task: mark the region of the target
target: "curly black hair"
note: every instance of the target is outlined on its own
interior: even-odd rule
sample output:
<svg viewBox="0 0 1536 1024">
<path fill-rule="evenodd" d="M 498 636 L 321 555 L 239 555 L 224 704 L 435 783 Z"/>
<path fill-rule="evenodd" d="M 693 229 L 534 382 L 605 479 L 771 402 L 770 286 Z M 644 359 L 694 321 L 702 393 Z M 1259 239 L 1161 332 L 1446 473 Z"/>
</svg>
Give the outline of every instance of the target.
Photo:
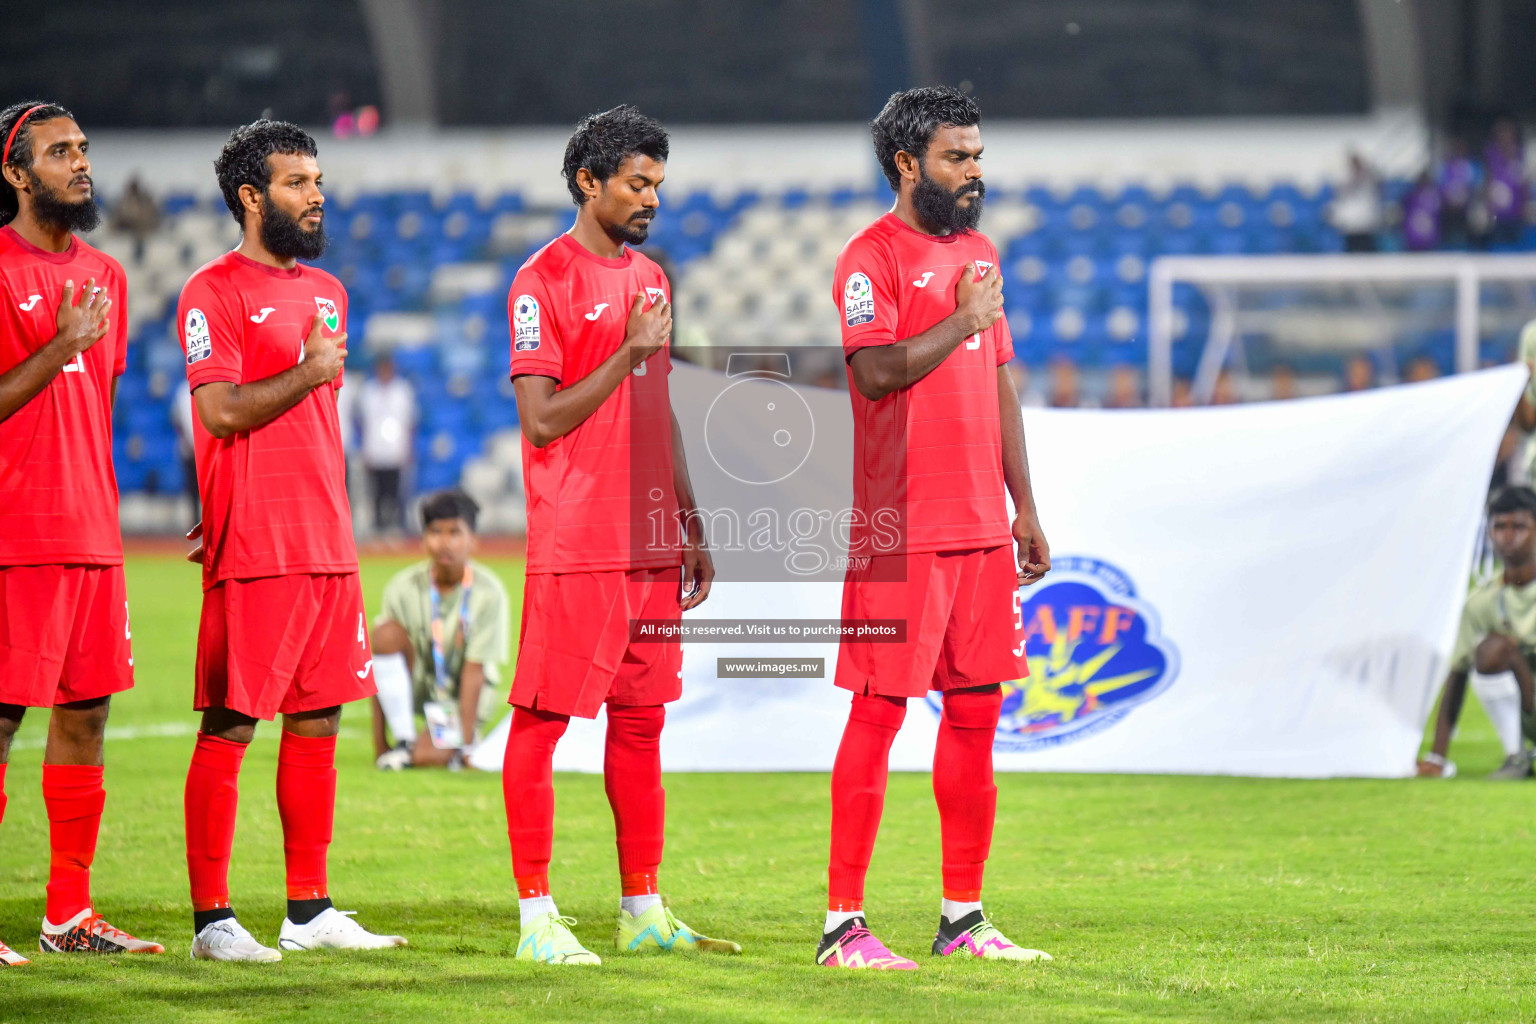
<svg viewBox="0 0 1536 1024">
<path fill-rule="evenodd" d="M 0 146 L 9 137 L 18 120 L 31 109 L 37 108 L 17 130 L 6 163 L 28 172 L 33 164 L 32 128 L 35 124 L 60 117 L 73 119 L 73 114 L 61 105 L 38 100 L 31 100 L 14 104 L 0 111 Z M 7 181 L 0 189 L 0 227 L 9 224 L 19 213 L 19 196 Z"/>
<path fill-rule="evenodd" d="M 435 521 L 443 520 L 462 519 L 472 532 L 475 528 L 479 507 L 475 501 L 462 491 L 455 489 L 451 489 L 432 494 L 424 499 L 420 507 L 420 513 L 423 531 Z"/>
<path fill-rule="evenodd" d="M 261 119 L 233 130 L 213 165 L 225 203 L 235 220 L 244 226 L 244 210 L 239 197 L 239 188 L 249 184 L 265 194 L 270 185 L 272 173 L 268 158 L 276 154 L 317 156 L 316 140 L 300 128 L 290 123 L 266 119 Z"/>
<path fill-rule="evenodd" d="M 589 115 L 579 122 L 565 149 L 562 172 L 573 200 L 579 207 L 587 201 L 576 181 L 577 171 L 585 167 L 599 182 L 605 182 L 615 174 L 625 159 L 637 153 L 665 163 L 669 154 L 669 138 L 666 130 L 659 122 L 643 114 L 633 105 L 623 104 L 603 112 Z"/>
<path fill-rule="evenodd" d="M 894 162 L 897 152 L 904 151 L 921 161 L 935 133 L 942 127 L 980 126 L 981 118 L 979 107 L 973 99 L 948 86 L 930 86 L 910 89 L 892 95 L 882 110 L 870 124 L 877 160 L 893 191 L 899 190 L 900 175 Z"/>
</svg>

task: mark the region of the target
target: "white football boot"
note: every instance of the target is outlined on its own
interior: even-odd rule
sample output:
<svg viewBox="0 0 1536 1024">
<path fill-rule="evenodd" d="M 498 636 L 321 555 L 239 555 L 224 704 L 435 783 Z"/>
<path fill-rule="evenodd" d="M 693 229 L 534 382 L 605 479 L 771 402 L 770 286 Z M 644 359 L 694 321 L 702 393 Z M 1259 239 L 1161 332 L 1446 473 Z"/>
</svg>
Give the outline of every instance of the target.
<svg viewBox="0 0 1536 1024">
<path fill-rule="evenodd" d="M 329 906 L 306 924 L 298 925 L 285 918 L 280 928 L 279 947 L 284 950 L 337 949 L 378 949 L 407 945 L 406 938 L 395 935 L 374 935 L 352 920 L 353 912 L 343 912 Z"/>
<path fill-rule="evenodd" d="M 190 952 L 191 958 L 220 961 L 261 962 L 276 962 L 282 959 L 281 953 L 276 949 L 263 946 L 234 918 L 225 918 L 208 924 L 194 937 Z"/>
</svg>

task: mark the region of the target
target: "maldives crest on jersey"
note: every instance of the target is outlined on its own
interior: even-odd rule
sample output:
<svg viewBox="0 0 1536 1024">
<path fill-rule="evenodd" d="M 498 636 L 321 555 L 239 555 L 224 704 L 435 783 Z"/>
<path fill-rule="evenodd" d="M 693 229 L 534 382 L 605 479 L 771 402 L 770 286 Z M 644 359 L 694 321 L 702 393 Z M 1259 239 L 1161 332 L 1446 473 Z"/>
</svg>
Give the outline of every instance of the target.
<svg viewBox="0 0 1536 1024">
<path fill-rule="evenodd" d="M 1116 567 L 1088 556 L 1054 557 L 1052 570 L 1042 582 L 1018 592 L 1018 623 L 1030 673 L 1028 678 L 1003 682 L 1003 707 L 993 749 L 1008 752 L 1028 752 L 1082 739 L 1124 720 L 1134 708 L 1155 698 L 1173 684 L 1179 669 L 1178 649 L 1162 635 L 1155 608 L 1138 595 L 1129 576 Z M 942 705 L 932 695 L 928 702 L 937 714 Z"/>
<path fill-rule="evenodd" d="M 187 366 L 212 356 L 211 334 L 205 314 L 198 307 L 188 310 L 184 323 L 184 332 Z"/>
<path fill-rule="evenodd" d="M 523 294 L 514 299 L 512 317 L 514 351 L 533 351 L 540 347 L 540 335 L 539 306 L 536 299 L 531 295 Z"/>
<path fill-rule="evenodd" d="M 315 300 L 318 311 L 326 328 L 333 332 L 339 330 L 339 310 L 334 300 L 316 296 Z"/>
<path fill-rule="evenodd" d="M 847 326 L 854 326 L 873 321 L 875 316 L 873 290 L 869 279 L 863 272 L 855 272 L 846 279 L 844 290 L 844 306 L 845 322 Z"/>
<path fill-rule="evenodd" d="M 657 302 L 663 299 L 665 294 L 663 289 L 658 287 L 648 286 L 645 289 L 649 300 L 649 304 L 653 305 Z"/>
</svg>

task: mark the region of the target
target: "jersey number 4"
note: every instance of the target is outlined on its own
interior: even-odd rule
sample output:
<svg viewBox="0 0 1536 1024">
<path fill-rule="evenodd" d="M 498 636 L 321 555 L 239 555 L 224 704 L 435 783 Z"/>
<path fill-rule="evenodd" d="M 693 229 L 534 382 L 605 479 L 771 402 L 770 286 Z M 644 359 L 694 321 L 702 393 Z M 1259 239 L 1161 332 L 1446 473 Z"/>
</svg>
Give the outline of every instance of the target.
<svg viewBox="0 0 1536 1024">
<path fill-rule="evenodd" d="M 83 353 L 79 353 L 71 360 L 63 366 L 62 371 L 66 373 L 74 372 L 85 373 L 85 365 L 83 357 Z"/>
</svg>

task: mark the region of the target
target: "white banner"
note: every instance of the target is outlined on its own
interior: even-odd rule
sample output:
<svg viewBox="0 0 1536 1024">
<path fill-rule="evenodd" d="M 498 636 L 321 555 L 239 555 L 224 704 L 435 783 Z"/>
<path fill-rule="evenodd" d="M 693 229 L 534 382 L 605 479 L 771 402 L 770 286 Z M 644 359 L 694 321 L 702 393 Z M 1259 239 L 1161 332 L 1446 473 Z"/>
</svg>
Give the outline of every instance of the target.
<svg viewBox="0 0 1536 1024">
<path fill-rule="evenodd" d="M 1346 396 L 1199 410 L 1111 412 L 1024 410 L 1037 501 L 1056 565 L 1046 581 L 1022 592 L 1032 677 L 1009 683 L 995 750 L 998 769 L 1305 776 L 1408 776 L 1453 642 L 1494 451 L 1527 374 L 1523 366 Z M 850 698 L 831 684 L 836 644 L 687 644 L 682 699 L 669 707 L 662 748 L 666 770 L 830 770 Z M 836 619 L 840 607 L 838 583 L 740 584 L 722 578 L 696 616 L 711 619 Z M 890 758 L 893 770 L 929 769 L 937 725 L 936 703 L 913 700 Z M 718 658 L 824 658 L 824 679 L 718 679 Z M 557 770 L 601 771 L 603 720 L 574 722 L 556 752 Z M 824 391 L 806 396 L 818 417 L 847 409 L 846 395 Z M 477 753 L 476 765 L 499 769 L 506 723 Z"/>
</svg>

